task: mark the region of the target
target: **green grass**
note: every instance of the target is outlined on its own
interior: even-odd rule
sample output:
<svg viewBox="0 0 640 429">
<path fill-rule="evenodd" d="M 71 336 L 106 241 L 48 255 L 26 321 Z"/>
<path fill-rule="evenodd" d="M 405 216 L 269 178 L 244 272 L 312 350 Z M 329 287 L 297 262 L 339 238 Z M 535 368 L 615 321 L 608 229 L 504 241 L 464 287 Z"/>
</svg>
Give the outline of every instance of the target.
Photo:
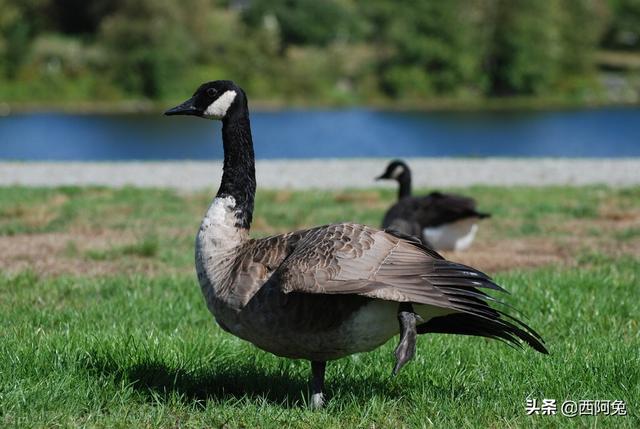
<svg viewBox="0 0 640 429">
<path fill-rule="evenodd" d="M 159 242 L 157 237 L 153 236 L 147 236 L 140 241 L 133 244 L 112 247 L 106 250 L 90 250 L 85 253 L 87 257 L 93 260 L 98 260 L 117 259 L 118 257 L 137 256 L 147 258 L 151 258 L 157 255 L 159 250 Z M 71 251 L 73 251 L 73 246 L 71 246 Z"/>
<path fill-rule="evenodd" d="M 640 227 L 630 227 L 615 233 L 616 240 L 617 239 L 621 241 L 626 241 L 640 237 Z"/>
<path fill-rule="evenodd" d="M 0 189 L 0 235 L 41 232 L 64 231 L 77 224 L 90 228 L 132 229 L 147 225 L 166 228 L 190 226 L 194 231 L 202 214 L 210 201 L 212 192 L 182 195 L 170 190 L 125 188 L 120 189 L 67 187 L 50 189 L 44 188 L 9 187 Z M 609 206 L 621 210 L 640 209 L 640 187 L 613 189 L 599 186 L 583 187 L 514 187 L 508 188 L 477 186 L 464 191 L 481 201 L 480 209 L 491 211 L 494 215 L 511 221 L 505 232 L 510 235 L 527 235 L 531 224 L 548 233 L 555 223 L 573 219 L 592 219 L 598 217 L 600 208 Z M 381 216 L 395 197 L 395 191 L 387 189 L 363 190 L 297 192 L 261 190 L 257 193 L 254 230 L 265 233 L 321 223 L 349 220 L 356 220 L 363 223 L 378 224 Z M 415 190 L 419 194 L 427 190 Z"/>
<path fill-rule="evenodd" d="M 632 222 L 640 212 L 640 189 L 574 188 L 471 188 L 462 191 L 480 199 L 482 208 L 495 214 L 483 229 L 499 238 L 540 239 L 550 235 L 599 241 L 576 252 L 574 263 L 496 273 L 497 281 L 512 293 L 507 299 L 527 316 L 527 322 L 543 335 L 552 354 L 545 356 L 530 350 L 519 351 L 491 340 L 443 335 L 420 336 L 417 357 L 394 378 L 390 377 L 395 339 L 374 352 L 356 355 L 329 364 L 327 376 L 328 407 L 315 413 L 306 408 L 308 363 L 277 358 L 219 330 L 208 313 L 193 273 L 193 233 L 210 197 L 206 194 L 184 195 L 162 190 L 79 188 L 49 189 L 0 188 L 0 229 L 7 239 L 32 238 L 51 233 L 77 234 L 95 231 L 126 233 L 134 238 L 127 243 L 115 242 L 92 252 L 79 240 L 61 245 L 62 258 L 78 258 L 88 265 L 109 262 L 116 268 L 111 274 L 96 275 L 35 273 L 32 269 L 0 272 L 0 427 L 320 427 L 617 427 L 640 428 L 640 282 L 640 256 L 635 250 L 640 239 Z M 256 209 L 257 235 L 346 219 L 376 224 L 394 192 L 372 190 L 333 192 L 260 192 Z M 526 398 L 626 400 L 628 417 L 525 416 Z M 182 268 L 177 271 L 121 272 L 130 259 Z M 611 253 L 606 246 L 620 242 L 627 246 L 623 253 Z M 618 219 L 603 229 L 601 223 L 610 218 Z"/>
</svg>

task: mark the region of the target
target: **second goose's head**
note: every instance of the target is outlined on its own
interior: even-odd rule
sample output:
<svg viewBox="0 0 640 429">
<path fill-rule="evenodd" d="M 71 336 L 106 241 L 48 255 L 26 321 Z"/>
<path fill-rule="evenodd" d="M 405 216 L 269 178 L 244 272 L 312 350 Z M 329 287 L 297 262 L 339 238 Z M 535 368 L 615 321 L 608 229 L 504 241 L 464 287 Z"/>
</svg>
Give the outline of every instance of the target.
<svg viewBox="0 0 640 429">
<path fill-rule="evenodd" d="M 192 115 L 208 119 L 225 120 L 244 115 L 247 111 L 247 101 L 246 96 L 243 90 L 233 82 L 228 80 L 218 80 L 202 84 L 195 92 L 192 97 L 181 104 L 173 108 L 166 111 L 164 115 Z"/>
<path fill-rule="evenodd" d="M 402 180 L 410 175 L 409 169 L 406 163 L 400 160 L 392 160 L 388 165 L 384 173 L 376 178 L 376 180 L 381 180 L 385 179 L 394 180 L 401 182 Z"/>
</svg>

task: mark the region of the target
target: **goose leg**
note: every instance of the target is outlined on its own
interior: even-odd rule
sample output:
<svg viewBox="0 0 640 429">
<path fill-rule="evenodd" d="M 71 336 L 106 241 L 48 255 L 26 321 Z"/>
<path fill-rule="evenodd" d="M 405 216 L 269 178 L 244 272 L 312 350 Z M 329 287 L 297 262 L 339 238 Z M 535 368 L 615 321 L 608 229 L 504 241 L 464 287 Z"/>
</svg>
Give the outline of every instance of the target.
<svg viewBox="0 0 640 429">
<path fill-rule="evenodd" d="M 317 409 L 321 408 L 324 404 L 324 397 L 323 393 L 324 387 L 324 380 L 325 374 L 326 362 L 322 361 L 312 361 L 311 364 L 312 371 L 311 392 L 310 409 Z"/>
<path fill-rule="evenodd" d="M 398 319 L 400 327 L 400 340 L 398 345 L 395 350 L 396 363 L 393 369 L 393 375 L 397 375 L 399 371 L 408 361 L 412 359 L 415 353 L 417 333 L 416 328 L 416 321 L 421 318 L 413 311 L 413 306 L 409 303 L 401 303 L 398 310 Z"/>
</svg>

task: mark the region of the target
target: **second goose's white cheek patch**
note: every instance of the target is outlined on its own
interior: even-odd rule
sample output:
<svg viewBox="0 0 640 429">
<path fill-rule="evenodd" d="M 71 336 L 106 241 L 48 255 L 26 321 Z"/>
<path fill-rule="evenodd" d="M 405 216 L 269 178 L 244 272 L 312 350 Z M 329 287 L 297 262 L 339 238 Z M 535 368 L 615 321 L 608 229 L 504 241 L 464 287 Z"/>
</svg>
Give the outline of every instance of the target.
<svg viewBox="0 0 640 429">
<path fill-rule="evenodd" d="M 404 168 L 401 166 L 396 166 L 393 171 L 392 170 L 391 176 L 393 179 L 397 179 L 401 176 L 404 171 Z"/>
<path fill-rule="evenodd" d="M 214 119 L 222 119 L 226 114 L 229 108 L 235 99 L 236 95 L 236 91 L 230 90 L 225 92 L 212 103 L 210 104 L 204 112 L 203 116 Z"/>
</svg>

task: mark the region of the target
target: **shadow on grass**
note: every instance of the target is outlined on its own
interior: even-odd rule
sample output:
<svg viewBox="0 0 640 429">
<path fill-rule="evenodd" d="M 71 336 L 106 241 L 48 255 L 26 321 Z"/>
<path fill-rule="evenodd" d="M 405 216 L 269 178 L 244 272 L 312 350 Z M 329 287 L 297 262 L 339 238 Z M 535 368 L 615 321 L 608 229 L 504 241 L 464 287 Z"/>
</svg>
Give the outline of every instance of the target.
<svg viewBox="0 0 640 429">
<path fill-rule="evenodd" d="M 309 394 L 309 381 L 296 374 L 292 376 L 280 370 L 271 370 L 254 367 L 248 364 L 236 364 L 231 367 L 225 362 L 213 362 L 207 367 L 192 371 L 171 367 L 163 363 L 150 361 L 123 367 L 114 359 L 105 360 L 102 355 L 100 358 L 90 357 L 85 361 L 87 369 L 99 376 L 115 377 L 117 382 L 125 382 L 154 402 L 175 400 L 175 393 L 183 401 L 204 405 L 205 401 L 237 399 L 262 400 L 288 408 L 303 407 Z M 333 393 L 343 392 L 363 401 L 369 400 L 372 396 L 383 396 L 398 397 L 402 395 L 399 384 L 388 378 L 376 379 L 371 377 L 355 379 L 347 376 L 332 376 L 329 368 L 326 381 L 326 393 L 330 398 Z M 304 375 L 310 377 L 310 369 Z"/>
<path fill-rule="evenodd" d="M 137 390 L 143 393 L 153 394 L 155 400 L 159 394 L 166 399 L 173 391 L 188 400 L 200 401 L 213 400 L 224 400 L 232 397 L 237 399 L 244 398 L 264 398 L 270 402 L 298 406 L 308 386 L 300 379 L 291 379 L 285 375 L 260 372 L 256 369 L 247 367 L 227 368 L 213 368 L 189 373 L 177 368 L 172 368 L 160 363 L 143 363 L 124 369 L 121 374 Z"/>
</svg>

